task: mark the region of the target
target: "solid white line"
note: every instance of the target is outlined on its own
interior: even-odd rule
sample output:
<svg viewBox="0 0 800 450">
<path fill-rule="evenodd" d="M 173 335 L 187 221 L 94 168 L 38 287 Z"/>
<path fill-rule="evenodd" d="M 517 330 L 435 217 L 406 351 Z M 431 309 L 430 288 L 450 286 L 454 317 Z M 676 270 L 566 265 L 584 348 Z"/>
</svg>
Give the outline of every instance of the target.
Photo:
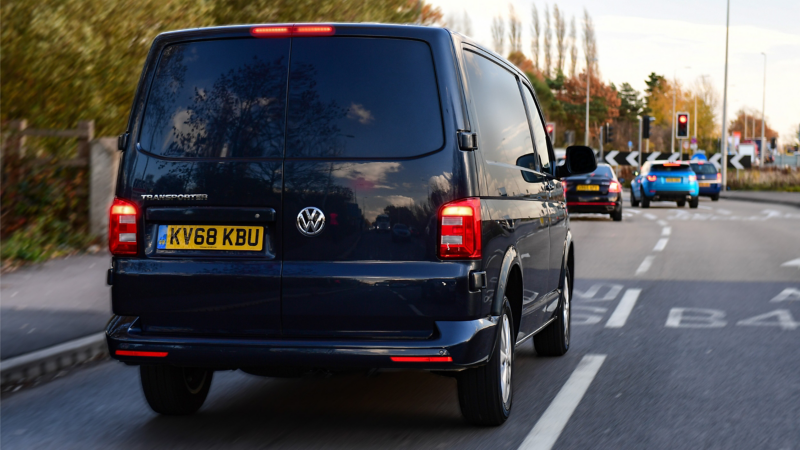
<svg viewBox="0 0 800 450">
<path fill-rule="evenodd" d="M 653 251 L 663 251 L 666 246 L 669 240 L 668 238 L 661 238 L 656 244 L 654 248 L 653 247 Z"/>
<path fill-rule="evenodd" d="M 648 271 L 650 268 L 655 257 L 651 255 L 646 257 L 645 258 L 639 267 L 636 272 L 636 275 L 639 275 Z"/>
<path fill-rule="evenodd" d="M 624 326 L 641 292 L 641 289 L 635 288 L 631 288 L 626 291 L 616 308 L 607 322 L 605 326 L 607 328 L 620 328 Z"/>
<path fill-rule="evenodd" d="M 670 236 L 671 234 L 671 227 L 667 227 L 669 226 L 662 228 L 662 236 Z"/>
<path fill-rule="evenodd" d="M 520 446 L 519 450 L 550 450 L 555 444 L 561 433 L 597 374 L 607 355 L 596 355 L 590 354 L 584 356 L 575 370 Z"/>
</svg>

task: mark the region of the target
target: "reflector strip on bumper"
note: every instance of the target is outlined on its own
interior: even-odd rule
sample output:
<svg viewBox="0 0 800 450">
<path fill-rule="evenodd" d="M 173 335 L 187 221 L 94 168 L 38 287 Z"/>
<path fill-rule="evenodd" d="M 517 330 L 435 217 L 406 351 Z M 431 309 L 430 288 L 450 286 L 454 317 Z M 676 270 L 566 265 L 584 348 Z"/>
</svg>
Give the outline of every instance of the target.
<svg viewBox="0 0 800 450">
<path fill-rule="evenodd" d="M 166 357 L 168 354 L 168 352 L 156 352 L 138 351 L 116 350 L 114 355 L 121 356 L 126 356 L 149 357 Z"/>
<path fill-rule="evenodd" d="M 390 358 L 394 362 L 452 362 L 452 357 L 446 356 L 448 357 L 394 357 L 394 356 Z"/>
</svg>

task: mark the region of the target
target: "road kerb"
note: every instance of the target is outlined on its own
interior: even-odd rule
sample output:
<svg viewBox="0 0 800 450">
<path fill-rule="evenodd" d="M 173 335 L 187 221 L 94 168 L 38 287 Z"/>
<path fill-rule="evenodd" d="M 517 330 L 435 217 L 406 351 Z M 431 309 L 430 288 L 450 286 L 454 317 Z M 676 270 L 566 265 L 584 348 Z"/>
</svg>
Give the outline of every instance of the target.
<svg viewBox="0 0 800 450">
<path fill-rule="evenodd" d="M 0 384 L 4 387 L 11 384 L 22 384 L 33 380 L 38 377 L 62 370 L 95 359 L 107 356 L 107 348 L 105 332 L 101 332 L 37 351 L 0 361 Z"/>
</svg>

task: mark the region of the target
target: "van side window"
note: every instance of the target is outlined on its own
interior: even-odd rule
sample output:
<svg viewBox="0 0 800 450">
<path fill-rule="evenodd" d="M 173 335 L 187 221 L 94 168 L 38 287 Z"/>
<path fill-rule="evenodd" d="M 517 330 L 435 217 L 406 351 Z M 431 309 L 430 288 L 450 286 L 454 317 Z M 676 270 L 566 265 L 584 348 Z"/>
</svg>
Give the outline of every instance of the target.
<svg viewBox="0 0 800 450">
<path fill-rule="evenodd" d="M 517 79 L 512 73 L 488 59 L 470 51 L 464 51 L 469 87 L 469 94 L 473 102 L 478 124 L 479 150 L 486 163 L 488 194 L 494 196 L 518 196 L 527 194 L 517 162 L 520 157 L 534 152 L 529 126 Z"/>
<path fill-rule="evenodd" d="M 523 90 L 526 102 L 527 103 L 531 119 L 535 143 L 536 151 L 539 157 L 541 165 L 541 171 L 548 174 L 553 174 L 552 162 L 550 158 L 547 143 L 547 136 L 542 122 L 543 122 L 537 106 L 529 89 L 523 85 Z"/>
</svg>

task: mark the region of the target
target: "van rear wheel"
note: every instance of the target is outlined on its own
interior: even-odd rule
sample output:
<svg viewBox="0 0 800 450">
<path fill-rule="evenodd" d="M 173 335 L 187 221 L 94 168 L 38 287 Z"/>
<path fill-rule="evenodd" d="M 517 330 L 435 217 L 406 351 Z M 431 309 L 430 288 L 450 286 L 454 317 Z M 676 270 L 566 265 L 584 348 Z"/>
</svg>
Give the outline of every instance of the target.
<svg viewBox="0 0 800 450">
<path fill-rule="evenodd" d="M 199 410 L 208 395 L 213 375 L 213 371 L 205 369 L 176 367 L 163 365 L 141 365 L 140 374 L 142 386 L 148 404 L 157 413 L 167 415 L 189 415 Z"/>
<path fill-rule="evenodd" d="M 458 374 L 458 392 L 460 408 L 465 419 L 474 425 L 495 426 L 503 424 L 509 416 L 513 398 L 512 387 L 512 374 L 514 358 L 515 337 L 514 322 L 508 298 L 504 298 L 503 311 L 498 324 L 498 330 L 499 334 L 491 357 L 485 365 L 475 368 L 464 370 Z"/>
</svg>

